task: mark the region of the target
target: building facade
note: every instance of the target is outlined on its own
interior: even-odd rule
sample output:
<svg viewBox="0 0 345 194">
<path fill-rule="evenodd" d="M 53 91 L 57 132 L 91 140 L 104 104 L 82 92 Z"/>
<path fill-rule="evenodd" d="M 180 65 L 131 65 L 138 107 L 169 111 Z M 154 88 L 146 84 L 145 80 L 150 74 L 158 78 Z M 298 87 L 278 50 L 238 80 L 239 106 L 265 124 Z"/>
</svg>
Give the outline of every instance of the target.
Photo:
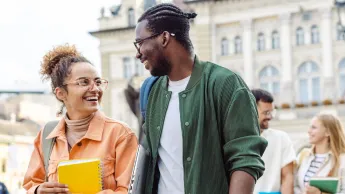
<svg viewBox="0 0 345 194">
<path fill-rule="evenodd" d="M 31 155 L 34 147 L 33 146 L 34 140 L 42 126 L 49 121 L 60 119 L 56 117 L 56 113 L 59 109 L 59 104 L 54 95 L 50 94 L 38 94 L 26 93 L 24 94 L 12 94 L 0 100 L 0 181 L 5 183 L 11 194 L 12 193 L 26 193 L 22 187 L 23 178 L 27 170 Z"/>
<path fill-rule="evenodd" d="M 264 88 L 274 94 L 276 106 L 279 110 L 278 116 L 273 125 L 279 128 L 287 119 L 299 120 L 297 128 L 304 132 L 307 128 L 310 117 L 322 110 L 333 111 L 341 117 L 345 115 L 344 111 L 345 79 L 345 43 L 344 38 L 337 29 L 337 17 L 335 8 L 332 0 L 262 0 L 258 1 L 247 0 L 204 1 L 198 0 L 178 2 L 183 9 L 196 12 L 198 16 L 192 21 L 190 36 L 194 45 L 195 53 L 203 60 L 209 60 L 232 70 L 241 76 L 250 88 Z M 134 16 L 129 13 L 130 7 L 134 7 L 134 3 L 129 0 L 124 2 L 118 15 L 107 18 L 100 18 L 100 30 L 90 33 L 100 39 L 100 50 L 102 57 L 102 74 L 111 81 L 111 90 L 107 91 L 104 109 L 108 115 L 128 122 L 134 128 L 135 118 L 124 99 L 123 91 L 132 75 L 137 74 L 143 79 L 149 73 L 143 69 L 143 65 L 135 59 L 136 50 L 133 46 L 135 22 L 143 10 L 140 5 L 133 10 Z M 135 18 L 132 23 L 129 18 Z M 122 22 L 110 22 L 115 20 Z"/>
</svg>

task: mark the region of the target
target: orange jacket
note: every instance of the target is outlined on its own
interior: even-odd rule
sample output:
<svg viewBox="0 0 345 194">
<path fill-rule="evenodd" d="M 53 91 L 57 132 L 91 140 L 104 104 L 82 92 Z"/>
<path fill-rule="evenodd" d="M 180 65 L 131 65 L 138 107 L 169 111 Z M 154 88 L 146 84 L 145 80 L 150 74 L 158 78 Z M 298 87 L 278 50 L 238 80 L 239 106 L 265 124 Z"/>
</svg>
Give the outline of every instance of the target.
<svg viewBox="0 0 345 194">
<path fill-rule="evenodd" d="M 67 160 L 87 158 L 99 158 L 102 160 L 104 168 L 103 180 L 104 190 L 100 194 L 110 193 L 123 194 L 127 194 L 131 174 L 136 154 L 138 143 L 136 136 L 128 127 L 128 126 L 120 122 L 106 117 L 99 110 L 92 119 L 87 132 L 83 138 L 73 146 L 69 153 L 68 150 L 68 145 L 65 133 L 65 120 L 62 118 L 53 131 L 48 135 L 47 139 L 56 137 L 56 142 L 50 157 L 48 174 L 49 182 L 57 182 L 57 166 L 60 160 Z M 45 172 L 42 149 L 41 148 L 41 139 L 42 129 L 34 141 L 34 150 L 32 154 L 28 169 L 24 178 L 23 187 L 28 191 L 27 193 L 33 193 L 38 185 L 44 182 L 45 176 Z"/>
</svg>

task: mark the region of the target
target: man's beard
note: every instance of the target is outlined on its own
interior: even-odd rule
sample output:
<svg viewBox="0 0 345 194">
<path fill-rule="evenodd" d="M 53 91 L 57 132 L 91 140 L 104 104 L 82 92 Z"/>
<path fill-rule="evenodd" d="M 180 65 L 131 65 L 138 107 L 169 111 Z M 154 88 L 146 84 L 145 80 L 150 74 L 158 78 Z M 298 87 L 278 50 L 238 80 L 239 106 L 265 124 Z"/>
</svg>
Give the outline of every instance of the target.
<svg viewBox="0 0 345 194">
<path fill-rule="evenodd" d="M 152 66 L 151 75 L 156 76 L 163 76 L 168 75 L 171 71 L 171 66 L 170 64 L 163 55 L 160 55 L 160 56 L 154 66 Z"/>
<path fill-rule="evenodd" d="M 264 120 L 260 123 L 260 129 L 264 130 L 269 128 L 269 121 L 271 120 L 266 120 L 268 119 Z"/>
</svg>

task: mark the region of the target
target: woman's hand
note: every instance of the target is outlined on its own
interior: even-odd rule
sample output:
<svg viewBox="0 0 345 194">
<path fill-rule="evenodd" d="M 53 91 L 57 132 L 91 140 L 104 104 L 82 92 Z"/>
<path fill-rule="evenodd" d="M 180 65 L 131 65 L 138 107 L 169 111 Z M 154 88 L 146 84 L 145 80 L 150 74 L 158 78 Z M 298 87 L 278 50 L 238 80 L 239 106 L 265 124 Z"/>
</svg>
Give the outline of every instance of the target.
<svg viewBox="0 0 345 194">
<path fill-rule="evenodd" d="M 322 194 L 322 192 L 317 188 L 312 186 L 311 187 L 308 183 L 305 188 L 305 194 Z"/>
<path fill-rule="evenodd" d="M 54 193 L 63 193 L 61 194 L 69 193 L 69 190 L 67 185 L 58 183 L 56 182 L 46 182 L 42 184 L 40 184 L 35 193 L 39 194 Z"/>
</svg>

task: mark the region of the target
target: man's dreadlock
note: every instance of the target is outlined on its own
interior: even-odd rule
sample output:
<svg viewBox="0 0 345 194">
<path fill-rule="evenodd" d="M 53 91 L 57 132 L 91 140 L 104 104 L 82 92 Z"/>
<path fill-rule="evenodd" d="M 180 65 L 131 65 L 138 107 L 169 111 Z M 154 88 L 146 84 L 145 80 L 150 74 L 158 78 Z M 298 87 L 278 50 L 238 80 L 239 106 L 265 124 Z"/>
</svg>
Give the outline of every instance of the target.
<svg viewBox="0 0 345 194">
<path fill-rule="evenodd" d="M 198 15 L 195 13 L 184 13 L 181 9 L 176 6 L 172 4 L 163 3 L 150 8 L 139 18 L 138 23 L 144 20 L 148 20 L 148 24 L 147 28 L 153 33 L 162 33 L 167 30 L 170 33 L 174 33 L 177 41 L 185 48 L 192 53 L 193 47 L 192 43 L 189 37 L 189 33 L 190 27 L 189 20 L 194 18 Z"/>
</svg>

